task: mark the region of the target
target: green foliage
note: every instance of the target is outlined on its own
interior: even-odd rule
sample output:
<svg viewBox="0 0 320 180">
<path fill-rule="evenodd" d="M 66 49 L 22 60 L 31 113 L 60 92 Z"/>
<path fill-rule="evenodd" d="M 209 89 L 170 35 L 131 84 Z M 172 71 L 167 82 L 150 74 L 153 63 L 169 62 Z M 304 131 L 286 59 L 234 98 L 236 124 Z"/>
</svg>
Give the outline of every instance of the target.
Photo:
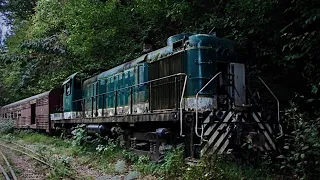
<svg viewBox="0 0 320 180">
<path fill-rule="evenodd" d="M 52 179 L 71 178 L 77 176 L 71 163 L 76 163 L 86 165 L 86 164 L 93 168 L 98 168 L 109 174 L 113 173 L 122 174 L 127 173 L 125 179 L 133 179 L 137 177 L 152 176 L 158 177 L 158 179 L 217 179 L 271 179 L 271 175 L 264 170 L 247 166 L 243 167 L 224 158 L 214 156 L 204 157 L 198 162 L 189 165 L 184 162 L 182 146 L 179 146 L 167 152 L 163 162 L 159 163 L 153 162 L 146 156 L 138 156 L 132 152 L 125 150 L 118 146 L 117 140 L 111 141 L 110 139 L 107 144 L 101 144 L 92 148 L 86 148 L 94 145 L 88 141 L 80 146 L 73 147 L 69 141 L 51 137 L 36 133 L 17 132 L 9 136 L 4 136 L 9 139 L 26 143 L 33 149 L 35 148 L 36 152 L 41 155 L 41 159 L 50 163 L 53 167 L 48 178 Z"/>
<path fill-rule="evenodd" d="M 14 19 L 12 18 L 23 19 L 28 19 L 34 13 L 34 9 L 33 8 L 35 7 L 37 0 L 27 0 L 29 1 L 21 0 L 0 0 L 0 12 L 7 15 L 8 17 L 9 22 L 10 22 Z"/>
<path fill-rule="evenodd" d="M 140 156 L 138 160 L 133 163 L 133 167 L 143 174 L 151 174 L 161 178 L 162 179 L 184 179 L 188 180 L 197 179 L 218 179 L 225 180 L 223 179 L 233 180 L 240 179 L 238 180 L 247 179 L 272 179 L 271 174 L 268 175 L 268 171 L 257 168 L 249 167 L 251 166 L 243 167 L 240 165 L 218 156 L 214 156 L 202 157 L 200 161 L 190 164 L 192 165 L 187 165 L 183 157 L 183 151 L 179 147 L 167 153 L 163 163 L 159 164 L 149 161 L 149 158 L 145 156 Z"/>
<path fill-rule="evenodd" d="M 5 134 L 12 133 L 14 129 L 14 122 L 13 120 L 9 120 L 3 121 L 0 120 L 0 134 Z"/>
<path fill-rule="evenodd" d="M 71 167 L 72 158 L 67 156 L 51 155 L 49 159 L 50 166 L 51 164 L 53 168 L 50 171 L 50 175 L 49 173 L 48 179 L 57 180 L 63 178 L 69 177 L 73 177 L 74 171 Z"/>
<path fill-rule="evenodd" d="M 62 1 L 56 0 L 49 0 L 51 1 L 43 0 L 39 0 L 35 9 L 36 13 L 32 17 L 32 25 L 31 34 L 33 38 L 39 38 L 48 37 L 60 32 L 60 31 L 64 29 L 64 19 L 60 17 L 62 17 L 63 13 L 62 8 L 63 10 L 63 3 L 60 2 Z"/>
<path fill-rule="evenodd" d="M 88 140 L 88 138 L 85 127 L 87 126 L 84 124 L 80 124 L 82 125 L 77 125 L 74 129 L 72 133 L 73 134 L 73 138 L 72 145 L 75 146 L 79 146 L 81 145 Z"/>
<path fill-rule="evenodd" d="M 293 130 L 289 133 L 288 133 L 285 140 L 285 144 L 283 148 L 283 154 L 277 157 L 282 164 L 279 165 L 281 169 L 294 173 L 294 175 L 300 179 L 314 179 L 320 176 L 320 150 L 320 141 L 319 126 L 320 128 L 319 118 L 310 117 L 307 113 L 301 113 L 298 106 L 294 103 L 292 103 L 292 108 L 286 111 L 286 121 L 288 128 Z M 320 117 L 317 114 L 316 117 Z"/>
<path fill-rule="evenodd" d="M 215 156 L 211 156 L 209 157 L 205 157 L 201 159 L 201 161 L 194 165 L 187 167 L 186 172 L 183 176 L 184 178 L 182 179 L 189 179 L 187 180 L 196 179 L 223 179 L 234 180 L 239 179 L 237 180 L 248 179 L 272 179 L 270 172 L 263 170 L 262 167 L 258 168 L 255 168 L 248 166 L 245 167 L 230 161 L 224 158 Z"/>
</svg>

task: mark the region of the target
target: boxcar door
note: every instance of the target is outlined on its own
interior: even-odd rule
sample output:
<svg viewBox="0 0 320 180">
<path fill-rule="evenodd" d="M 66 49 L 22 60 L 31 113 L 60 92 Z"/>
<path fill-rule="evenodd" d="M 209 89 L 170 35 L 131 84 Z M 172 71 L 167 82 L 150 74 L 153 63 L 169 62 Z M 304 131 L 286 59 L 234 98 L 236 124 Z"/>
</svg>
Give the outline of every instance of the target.
<svg viewBox="0 0 320 180">
<path fill-rule="evenodd" d="M 36 124 L 36 103 L 32 103 L 34 104 L 31 104 L 31 124 Z"/>
</svg>

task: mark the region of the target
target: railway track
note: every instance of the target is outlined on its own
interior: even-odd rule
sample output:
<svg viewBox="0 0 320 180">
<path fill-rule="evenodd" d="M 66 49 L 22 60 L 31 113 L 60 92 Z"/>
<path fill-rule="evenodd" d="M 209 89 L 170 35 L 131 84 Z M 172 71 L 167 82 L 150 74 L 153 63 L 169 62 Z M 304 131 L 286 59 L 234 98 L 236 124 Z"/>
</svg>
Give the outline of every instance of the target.
<svg viewBox="0 0 320 180">
<path fill-rule="evenodd" d="M 14 179 L 12 180 L 17 180 L 17 178 L 7 158 L 0 149 L 0 155 L 3 160 L 2 162 L 0 162 L 0 169 L 2 173 L 5 180 L 9 180 Z M 6 172 L 9 171 L 10 173 L 10 175 Z M 2 163 L 3 161 L 6 163 Z"/>
<path fill-rule="evenodd" d="M 47 166 L 51 168 L 52 166 L 48 163 L 43 160 L 39 159 L 44 156 L 42 156 L 31 149 L 16 143 L 10 141 L 2 140 L 1 138 L 0 143 L 0 147 L 1 147 L 17 152 L 27 156 Z M 21 150 L 19 149 L 23 149 L 26 150 L 26 151 Z M 27 151 L 28 151 L 29 152 L 25 152 Z M 6 143 L 3 143 L 4 142 Z M 30 154 L 31 153 L 33 154 Z"/>
<path fill-rule="evenodd" d="M 52 168 L 52 166 L 48 163 L 40 158 L 42 158 L 42 156 L 33 150 L 24 146 L 11 141 L 0 139 L 0 159 L 2 158 L 4 163 L 3 163 L 0 161 L 0 169 L 5 180 L 9 180 L 14 179 L 12 180 L 17 180 L 17 178 L 7 158 L 1 151 L 8 150 L 12 152 L 16 152 L 23 155 L 30 157 L 30 158 L 39 162 L 45 165 L 50 168 Z"/>
<path fill-rule="evenodd" d="M 47 161 L 42 159 L 44 159 L 43 155 L 41 155 L 33 150 L 17 143 L 10 141 L 5 140 L 0 138 L 0 152 L 2 148 L 3 149 L 5 149 L 19 153 L 29 157 L 34 160 L 46 166 L 51 169 L 55 169 L 54 168 L 50 163 L 46 162 Z M 8 173 L 3 173 L 3 175 L 5 178 L 5 180 L 8 180 L 7 177 L 9 177 L 9 180 L 10 180 L 12 179 L 10 178 L 11 176 L 13 180 L 16 180 L 13 175 L 9 176 Z M 68 176 L 68 175 L 66 176 L 70 179 L 81 179 L 81 178 L 76 176 L 74 177 Z M 0 170 L 2 170 L 1 165 L 0 163 Z M 1 156 L 1 152 L 0 153 L 0 157 Z M 0 162 L 1 164 L 1 160 Z"/>
</svg>

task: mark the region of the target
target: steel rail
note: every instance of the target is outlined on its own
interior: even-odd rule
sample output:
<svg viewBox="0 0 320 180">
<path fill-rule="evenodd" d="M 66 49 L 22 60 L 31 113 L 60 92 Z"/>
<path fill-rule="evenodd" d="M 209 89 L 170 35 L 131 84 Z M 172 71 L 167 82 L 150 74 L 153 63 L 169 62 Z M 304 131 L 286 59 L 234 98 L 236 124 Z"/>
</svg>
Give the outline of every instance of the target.
<svg viewBox="0 0 320 180">
<path fill-rule="evenodd" d="M 0 153 L 6 163 L 9 170 L 13 179 L 13 180 L 17 180 L 17 178 L 9 162 L 6 157 L 2 152 L 0 149 Z"/>
<path fill-rule="evenodd" d="M 15 145 L 20 147 L 31 152 L 36 155 L 41 156 L 40 154 L 31 149 L 17 143 L 10 141 L 2 139 L 0 139 L 2 141 Z"/>
<path fill-rule="evenodd" d="M 1 164 L 0 162 L 0 169 L 2 172 L 2 173 L 4 176 L 6 180 L 10 180 L 9 176 L 8 175 L 5 170 Z"/>
<path fill-rule="evenodd" d="M 15 148 L 10 147 L 0 143 L 0 146 L 5 147 L 5 148 L 13 150 L 20 153 L 28 156 L 42 163 L 43 164 L 48 166 L 52 168 L 52 166 L 46 162 L 36 157 L 24 152 L 19 150 Z"/>
<path fill-rule="evenodd" d="M 1 146 L 8 149 L 18 152 L 27 156 L 33 159 L 38 161 L 43 164 L 49 167 L 49 168 L 53 168 L 55 167 L 46 162 L 36 157 L 25 152 L 19 150 L 15 148 L 10 147 L 1 143 L 0 142 L 0 146 Z M 17 145 L 23 148 L 32 152 L 35 152 L 31 150 L 30 149 L 18 144 L 11 142 L 9 142 L 9 143 Z M 72 179 L 75 179 L 69 175 L 66 176 L 69 177 Z M 37 153 L 34 153 L 37 155 L 42 156 Z M 76 178 L 79 178 L 77 175 Z M 3 139 L 0 140 L 4 141 Z"/>
</svg>

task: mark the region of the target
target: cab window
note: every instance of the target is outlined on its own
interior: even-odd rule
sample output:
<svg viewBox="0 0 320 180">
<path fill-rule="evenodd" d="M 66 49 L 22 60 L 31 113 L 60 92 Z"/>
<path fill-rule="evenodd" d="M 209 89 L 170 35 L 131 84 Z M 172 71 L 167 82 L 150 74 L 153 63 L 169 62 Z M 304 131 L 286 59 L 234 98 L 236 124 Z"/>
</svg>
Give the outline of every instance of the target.
<svg viewBox="0 0 320 180">
<path fill-rule="evenodd" d="M 70 80 L 67 84 L 66 82 L 66 94 L 68 97 L 71 93 L 71 82 Z"/>
</svg>

